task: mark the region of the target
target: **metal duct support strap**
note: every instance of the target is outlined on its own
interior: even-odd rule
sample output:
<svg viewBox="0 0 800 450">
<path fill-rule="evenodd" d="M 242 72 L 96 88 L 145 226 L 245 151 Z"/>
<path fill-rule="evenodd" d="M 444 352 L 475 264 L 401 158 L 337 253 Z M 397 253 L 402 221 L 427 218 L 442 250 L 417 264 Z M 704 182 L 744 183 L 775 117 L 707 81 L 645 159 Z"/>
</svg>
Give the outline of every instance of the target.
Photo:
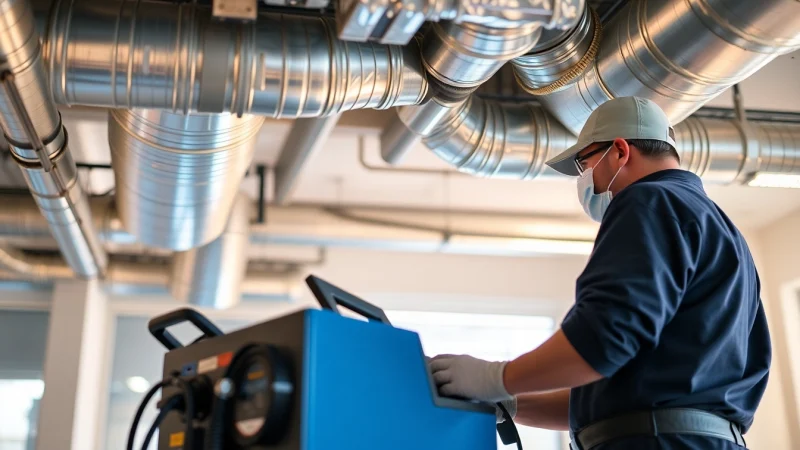
<svg viewBox="0 0 800 450">
<path fill-rule="evenodd" d="M 68 148 L 67 135 L 49 90 L 32 13 L 27 1 L 21 0 L 0 0 L 0 57 L 6 62 L 2 65 L 0 100 L 0 123 L 11 148 L 14 159 L 20 166 L 24 177 L 68 264 L 80 277 L 102 276 L 108 261 L 95 231 L 86 197 L 78 181 L 77 169 Z"/>
<path fill-rule="evenodd" d="M 186 115 L 154 110 L 112 110 L 109 114 L 109 139 L 116 183 L 116 201 L 121 220 L 126 229 L 145 245 L 182 251 L 206 244 L 218 237 L 223 231 L 241 181 L 251 161 L 257 134 L 264 120 L 261 116 L 247 115 L 239 118 L 231 114 L 194 114 Z"/>
<path fill-rule="evenodd" d="M 241 283 L 245 276 L 247 265 L 247 249 L 249 237 L 250 199 L 244 194 L 238 194 L 222 235 L 206 245 L 183 252 L 179 252 L 174 255 L 170 288 L 173 297 L 180 301 L 199 306 L 222 309 L 230 308 L 239 302 L 241 294 Z"/>
<path fill-rule="evenodd" d="M 573 132 L 577 133 L 595 108 L 611 98 L 635 95 L 653 100 L 663 108 L 674 124 L 680 122 L 704 104 L 731 86 L 748 77 L 779 55 L 800 48 L 800 1 L 768 0 L 762 2 L 729 0 L 633 0 L 621 9 L 604 29 L 601 43 L 595 63 L 589 66 L 584 75 L 566 88 L 540 98 L 542 104 Z M 536 83 L 539 71 L 527 70 L 533 57 L 526 55 L 515 63 L 522 85 L 531 87 Z M 562 51 L 578 55 L 585 51 L 580 38 L 576 43 L 568 40 Z"/>
<path fill-rule="evenodd" d="M 117 108 L 152 108 L 184 113 L 201 112 L 263 115 L 275 118 L 317 117 L 354 109 L 367 108 L 383 109 L 422 102 L 428 89 L 415 42 L 405 47 L 340 41 L 336 37 L 336 26 L 330 19 L 261 13 L 254 23 L 243 25 L 211 21 L 209 8 L 190 2 L 58 0 L 53 5 L 45 43 L 45 57 L 56 102 Z"/>
</svg>

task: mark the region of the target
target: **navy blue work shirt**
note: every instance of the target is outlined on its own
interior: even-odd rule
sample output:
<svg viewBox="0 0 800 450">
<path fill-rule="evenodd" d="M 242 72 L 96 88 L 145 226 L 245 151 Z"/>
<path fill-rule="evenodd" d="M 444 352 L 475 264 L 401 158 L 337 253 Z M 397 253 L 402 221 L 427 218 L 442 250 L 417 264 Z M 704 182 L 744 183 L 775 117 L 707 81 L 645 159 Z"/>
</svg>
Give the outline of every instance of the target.
<svg viewBox="0 0 800 450">
<path fill-rule="evenodd" d="M 577 281 L 576 302 L 562 323 L 562 331 L 581 356 L 605 378 L 570 391 L 570 426 L 574 432 L 589 424 L 624 413 L 670 407 L 689 407 L 709 411 L 741 425 L 745 431 L 750 427 L 767 382 L 771 359 L 771 342 L 760 294 L 760 281 L 749 249 L 740 232 L 704 191 L 700 178 L 685 170 L 665 170 L 648 175 L 615 195 L 602 221 L 592 255 Z M 677 435 L 626 439 L 600 446 L 597 450 L 636 449 L 742 449 L 734 443 L 709 437 Z"/>
</svg>

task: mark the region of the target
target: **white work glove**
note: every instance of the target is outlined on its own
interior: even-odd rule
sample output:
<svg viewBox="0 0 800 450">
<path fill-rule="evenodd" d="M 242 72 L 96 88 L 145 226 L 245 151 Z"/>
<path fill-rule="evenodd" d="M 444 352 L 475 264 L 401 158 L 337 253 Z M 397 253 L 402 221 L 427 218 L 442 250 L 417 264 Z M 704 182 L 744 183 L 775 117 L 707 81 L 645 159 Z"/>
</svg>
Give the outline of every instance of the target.
<svg viewBox="0 0 800 450">
<path fill-rule="evenodd" d="M 485 361 L 466 355 L 438 355 L 430 360 L 429 365 L 435 382 L 441 395 L 452 397 L 460 397 L 494 403 L 512 398 L 504 386 L 503 377 L 506 361 L 498 362 Z"/>
</svg>

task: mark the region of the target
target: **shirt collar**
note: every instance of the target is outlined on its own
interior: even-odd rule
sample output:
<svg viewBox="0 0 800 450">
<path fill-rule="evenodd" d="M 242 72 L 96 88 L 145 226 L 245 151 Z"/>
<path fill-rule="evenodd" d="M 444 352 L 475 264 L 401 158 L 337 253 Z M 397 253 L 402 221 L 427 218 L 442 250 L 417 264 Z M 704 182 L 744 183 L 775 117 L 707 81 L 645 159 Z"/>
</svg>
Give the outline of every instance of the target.
<svg viewBox="0 0 800 450">
<path fill-rule="evenodd" d="M 695 174 L 683 169 L 667 169 L 658 171 L 643 177 L 631 184 L 635 184 L 643 182 L 662 181 L 668 180 L 683 181 L 702 189 L 703 185 L 701 179 Z"/>
</svg>

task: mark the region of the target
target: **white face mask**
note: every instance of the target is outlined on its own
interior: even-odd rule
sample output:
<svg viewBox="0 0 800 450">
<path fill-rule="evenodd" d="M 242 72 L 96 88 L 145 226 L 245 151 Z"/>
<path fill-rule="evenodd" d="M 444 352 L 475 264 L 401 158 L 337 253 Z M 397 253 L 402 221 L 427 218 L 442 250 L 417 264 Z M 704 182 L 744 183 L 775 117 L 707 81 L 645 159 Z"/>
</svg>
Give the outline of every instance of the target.
<svg viewBox="0 0 800 450">
<path fill-rule="evenodd" d="M 604 215 L 609 206 L 613 196 L 610 190 L 611 185 L 621 170 L 621 167 L 612 179 L 607 188 L 603 193 L 596 194 L 595 191 L 593 176 L 593 170 L 606 156 L 613 146 L 612 144 L 606 151 L 595 166 L 586 169 L 577 181 L 577 191 L 579 200 L 582 205 L 585 212 L 591 219 L 597 222 L 601 222 Z"/>
</svg>

